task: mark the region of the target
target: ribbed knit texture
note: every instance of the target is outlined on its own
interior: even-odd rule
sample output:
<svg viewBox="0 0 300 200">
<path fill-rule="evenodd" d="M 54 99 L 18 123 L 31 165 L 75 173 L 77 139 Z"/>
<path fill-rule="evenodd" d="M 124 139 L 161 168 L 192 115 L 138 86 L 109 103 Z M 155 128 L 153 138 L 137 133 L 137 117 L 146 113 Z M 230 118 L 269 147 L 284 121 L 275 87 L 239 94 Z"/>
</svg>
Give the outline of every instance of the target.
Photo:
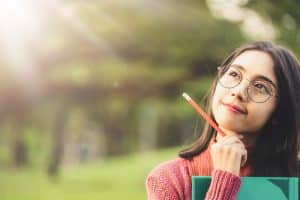
<svg viewBox="0 0 300 200">
<path fill-rule="evenodd" d="M 191 176 L 212 176 L 212 181 L 206 196 L 205 200 L 235 200 L 241 184 L 241 178 L 229 172 L 218 170 L 213 171 L 212 162 L 210 156 L 209 147 L 206 150 L 191 160 L 179 158 L 163 163 L 159 165 L 151 171 L 146 180 L 146 185 L 148 200 L 191 200 Z M 246 176 L 250 174 L 250 167 L 247 165 L 241 169 L 240 176 Z"/>
<path fill-rule="evenodd" d="M 212 174 L 212 181 L 209 188 L 208 192 L 207 192 L 205 200 L 215 200 L 219 199 L 226 200 L 231 200 L 236 199 L 237 194 L 239 190 L 241 184 L 241 180 L 240 177 L 235 175 L 228 172 L 223 171 L 219 170 L 215 170 Z"/>
</svg>

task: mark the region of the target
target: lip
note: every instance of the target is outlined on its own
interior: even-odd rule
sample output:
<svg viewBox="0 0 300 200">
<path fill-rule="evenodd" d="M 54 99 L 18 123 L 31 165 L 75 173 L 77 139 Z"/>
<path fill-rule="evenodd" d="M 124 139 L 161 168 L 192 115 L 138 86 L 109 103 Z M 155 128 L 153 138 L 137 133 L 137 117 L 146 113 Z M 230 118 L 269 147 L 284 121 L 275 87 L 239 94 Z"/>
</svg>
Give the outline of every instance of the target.
<svg viewBox="0 0 300 200">
<path fill-rule="evenodd" d="M 231 103 L 227 103 L 221 102 L 222 106 L 223 105 L 231 111 L 235 113 L 246 115 L 247 113 L 247 111 L 240 107 Z"/>
</svg>

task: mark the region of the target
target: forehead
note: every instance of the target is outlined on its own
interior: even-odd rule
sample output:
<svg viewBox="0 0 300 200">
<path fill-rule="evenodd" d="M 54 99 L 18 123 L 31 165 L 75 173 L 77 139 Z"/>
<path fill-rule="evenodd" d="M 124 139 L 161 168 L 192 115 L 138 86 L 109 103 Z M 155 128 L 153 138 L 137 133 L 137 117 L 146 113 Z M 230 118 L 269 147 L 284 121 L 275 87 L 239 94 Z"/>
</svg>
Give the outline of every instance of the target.
<svg viewBox="0 0 300 200">
<path fill-rule="evenodd" d="M 271 56 L 267 53 L 261 51 L 255 50 L 250 50 L 244 52 L 237 57 L 233 60 L 232 65 L 238 65 L 242 66 L 245 70 L 244 73 L 248 75 L 247 76 L 251 77 L 258 76 L 264 76 L 271 80 L 276 84 L 276 79 L 274 71 L 274 63 Z"/>
</svg>

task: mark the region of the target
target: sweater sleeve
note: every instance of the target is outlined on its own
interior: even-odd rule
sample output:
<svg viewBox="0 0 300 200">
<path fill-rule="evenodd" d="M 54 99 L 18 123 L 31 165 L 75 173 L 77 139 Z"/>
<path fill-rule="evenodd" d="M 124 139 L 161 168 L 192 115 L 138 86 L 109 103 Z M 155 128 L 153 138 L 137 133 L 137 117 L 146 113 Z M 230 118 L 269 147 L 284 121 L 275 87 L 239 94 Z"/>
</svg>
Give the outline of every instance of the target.
<svg viewBox="0 0 300 200">
<path fill-rule="evenodd" d="M 241 178 L 229 172 L 224 171 L 220 170 L 214 170 L 212 174 L 212 177 L 210 186 L 206 195 L 206 196 L 205 200 L 235 200 L 236 198 L 241 185 Z"/>
<path fill-rule="evenodd" d="M 152 175 L 150 175 L 149 177 L 148 175 L 146 182 L 147 194 L 148 200 L 181 200 L 176 192 L 175 188 L 170 185 L 167 180 L 163 180 L 165 179 L 161 177 L 156 177 Z"/>
<path fill-rule="evenodd" d="M 175 160 L 173 161 L 169 161 L 158 166 L 151 171 L 146 180 L 146 184 L 147 194 L 148 200 L 179 200 L 190 199 L 186 197 L 189 196 L 191 185 L 190 177 L 187 173 L 187 171 L 180 160 Z"/>
<path fill-rule="evenodd" d="M 182 162 L 178 161 L 173 161 L 164 163 L 158 166 L 152 170 L 146 179 L 146 187 L 148 200 L 191 200 L 191 177 Z M 215 170 L 212 174 L 212 180 L 209 188 L 206 194 L 205 200 L 235 200 L 241 184 L 241 178 L 229 172 L 219 170 Z"/>
</svg>

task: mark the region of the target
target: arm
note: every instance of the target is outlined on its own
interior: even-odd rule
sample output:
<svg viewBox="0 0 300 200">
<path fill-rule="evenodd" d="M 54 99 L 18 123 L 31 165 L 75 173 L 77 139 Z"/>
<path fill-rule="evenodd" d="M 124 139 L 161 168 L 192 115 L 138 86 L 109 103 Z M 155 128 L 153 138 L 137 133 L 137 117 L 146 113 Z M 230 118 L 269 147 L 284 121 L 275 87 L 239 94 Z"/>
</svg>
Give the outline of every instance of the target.
<svg viewBox="0 0 300 200">
<path fill-rule="evenodd" d="M 243 144 L 236 135 L 231 136 L 226 136 L 221 138 L 215 143 L 211 147 L 211 155 L 213 163 L 213 168 L 212 179 L 211 184 L 208 191 L 206 195 L 206 200 L 235 200 L 241 185 L 241 178 L 239 177 L 241 165 L 246 161 L 242 158 L 244 157 L 246 159 L 247 152 Z"/>
<path fill-rule="evenodd" d="M 210 186 L 206 195 L 206 196 L 205 200 L 235 200 L 241 185 L 241 178 L 229 172 L 220 170 L 214 170 L 212 174 L 212 177 Z"/>
<path fill-rule="evenodd" d="M 191 180 L 186 167 L 182 159 L 178 159 L 170 161 L 161 164 L 151 171 L 146 180 L 146 184 L 147 194 L 148 200 L 179 200 L 190 199 L 191 184 Z"/>
<path fill-rule="evenodd" d="M 148 200 L 182 200 L 191 198 L 191 188 L 187 189 L 190 194 L 187 196 L 183 195 L 185 194 L 183 186 L 179 184 L 178 177 L 171 178 L 169 173 L 161 168 L 157 168 L 150 173 L 146 180 L 146 184 L 147 194 Z M 219 170 L 215 170 L 212 174 L 212 181 L 206 195 L 205 200 L 232 200 L 236 199 L 236 196 L 239 190 L 241 183 L 240 177 L 228 172 Z"/>
<path fill-rule="evenodd" d="M 148 200 L 180 200 L 180 199 L 174 187 L 165 179 L 160 177 L 156 177 L 152 175 L 148 176 L 146 181 L 147 197 Z"/>
<path fill-rule="evenodd" d="M 239 177 L 239 173 L 242 157 L 242 155 L 246 153 L 242 144 L 236 138 L 226 137 L 213 145 L 212 146 L 211 153 L 214 166 L 214 170 L 212 174 L 212 181 L 206 196 L 205 200 L 235 200 L 241 184 L 241 178 Z M 148 200 L 187 200 L 191 199 L 191 176 L 184 167 L 184 162 L 181 160 L 176 160 L 174 161 L 168 162 L 161 165 L 154 169 L 147 178 L 146 184 Z"/>
</svg>

